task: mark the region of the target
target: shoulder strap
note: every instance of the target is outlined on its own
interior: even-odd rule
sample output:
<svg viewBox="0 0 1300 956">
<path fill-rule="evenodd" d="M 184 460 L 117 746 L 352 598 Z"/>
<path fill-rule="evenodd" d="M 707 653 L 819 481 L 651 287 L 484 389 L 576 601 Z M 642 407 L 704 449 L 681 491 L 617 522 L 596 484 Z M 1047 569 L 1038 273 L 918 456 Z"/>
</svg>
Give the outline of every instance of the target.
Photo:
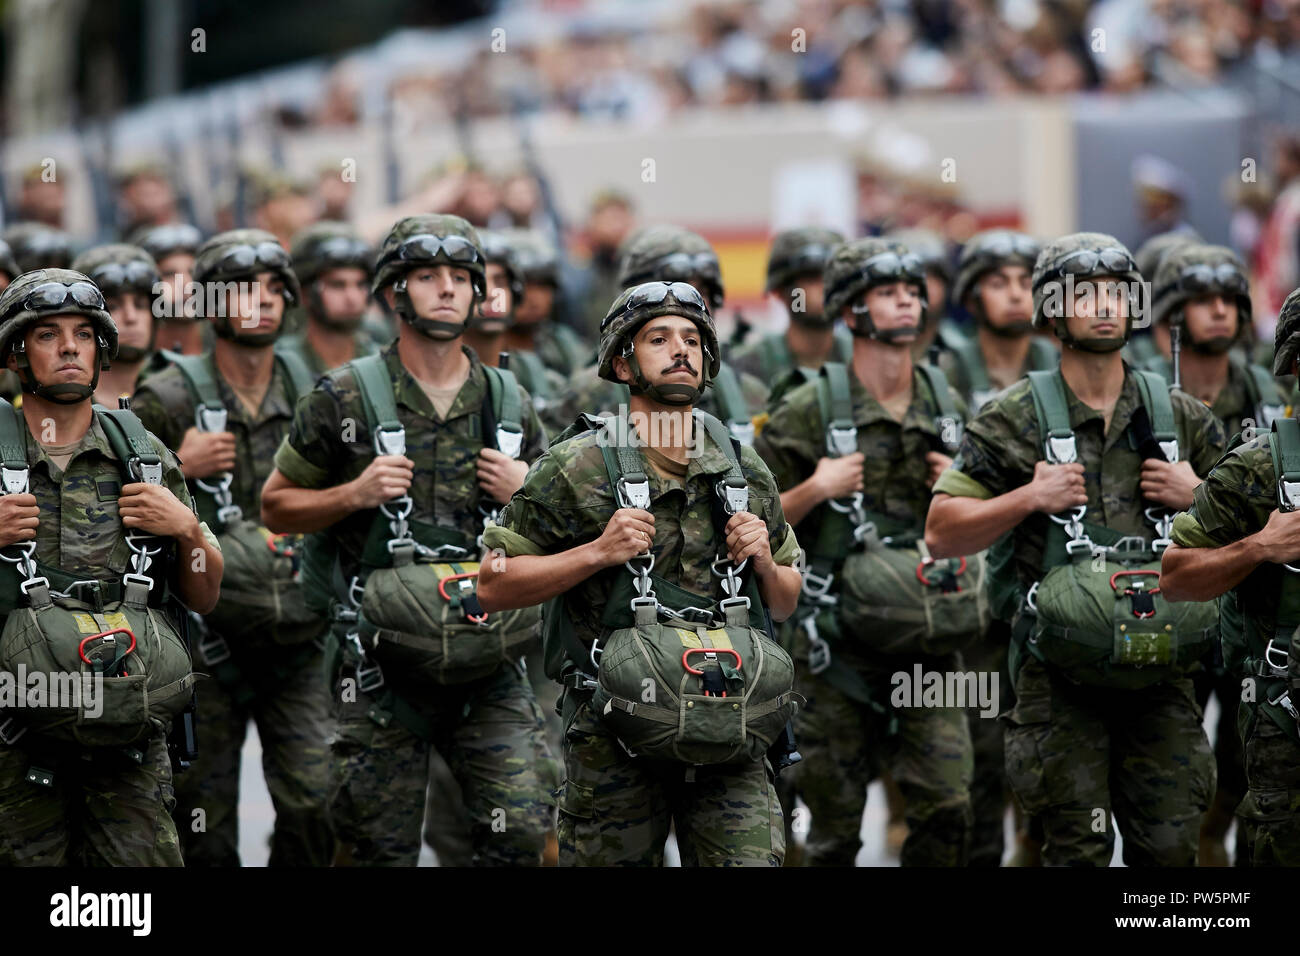
<svg viewBox="0 0 1300 956">
<path fill-rule="evenodd" d="M 29 464 L 27 459 L 25 441 L 23 435 L 26 426 L 19 418 L 20 412 L 8 401 L 0 397 L 0 478 L 3 482 L 0 493 L 7 494 L 22 494 L 28 491 Z"/>
<path fill-rule="evenodd" d="M 1167 460 L 1173 462 L 1180 459 L 1180 451 L 1176 423 L 1169 395 L 1169 387 L 1167 381 L 1157 373 L 1140 369 L 1135 369 L 1143 405 L 1146 409 L 1154 436 Z"/>
<path fill-rule="evenodd" d="M 762 366 L 767 380 L 774 381 L 783 374 L 783 370 L 793 365 L 793 357 L 785 340 L 784 334 L 776 334 L 762 337 L 759 342 Z"/>
<path fill-rule="evenodd" d="M 740 383 L 738 373 L 727 362 L 721 362 L 717 376 L 713 381 L 719 418 L 726 422 L 728 428 L 738 439 L 747 444 L 753 444 L 753 425 Z"/>
<path fill-rule="evenodd" d="M 170 359 L 183 375 L 192 394 L 199 405 L 211 409 L 224 409 L 214 378 L 209 369 L 206 355 L 184 355 L 174 352 Z"/>
<path fill-rule="evenodd" d="M 978 342 L 964 337 L 960 338 L 953 336 L 947 346 L 959 364 L 972 392 L 987 392 L 993 387 L 980 353 Z"/>
<path fill-rule="evenodd" d="M 841 363 L 829 362 L 823 364 L 818 387 L 818 398 L 822 419 L 825 424 L 827 449 L 836 456 L 848 455 L 857 450 L 857 431 L 854 421 L 847 366 Z"/>
<path fill-rule="evenodd" d="M 382 355 L 377 354 L 353 359 L 347 364 L 352 370 L 360 393 L 370 429 L 375 440 L 376 452 L 380 454 L 403 454 L 405 449 L 405 431 L 398 418 L 392 382 Z"/>
<path fill-rule="evenodd" d="M 1069 463 L 1077 460 L 1075 437 L 1069 420 L 1068 405 L 1059 371 L 1034 370 L 1028 374 L 1046 460 L 1052 463 Z"/>
<path fill-rule="evenodd" d="M 649 479 L 643 469 L 640 455 L 627 439 L 630 426 L 626 416 L 617 415 L 597 420 L 607 433 L 600 445 L 611 487 L 614 491 L 617 507 L 628 507 L 649 510 L 650 504 Z"/>
<path fill-rule="evenodd" d="M 510 363 L 518 365 L 520 374 L 517 376 L 533 397 L 545 399 L 552 397 L 552 389 L 547 379 L 546 368 L 536 353 L 528 350 L 516 350 L 509 353 Z"/>
<path fill-rule="evenodd" d="M 142 423 L 134 413 L 126 409 L 112 409 L 94 404 L 93 410 L 105 432 L 110 445 L 120 461 L 126 482 L 139 481 L 154 484 L 162 484 L 162 467 L 161 458 Z"/>
<path fill-rule="evenodd" d="M 832 335 L 834 345 L 833 352 L 837 361 L 848 365 L 852 360 L 853 344 L 851 332 L 837 329 Z"/>
<path fill-rule="evenodd" d="M 488 416 L 484 416 L 485 442 L 512 458 L 518 458 L 522 448 L 523 434 L 521 397 L 517 378 L 511 370 L 484 365 L 492 422 L 488 423 Z M 491 424 L 491 433 L 487 431 Z"/>
<path fill-rule="evenodd" d="M 1050 370 L 1056 368 L 1059 364 L 1059 351 L 1048 342 L 1035 334 L 1031 339 L 1029 355 L 1029 364 L 1035 370 Z"/>
<path fill-rule="evenodd" d="M 569 373 L 575 372 L 586 365 L 586 349 L 576 332 L 568 326 L 558 322 L 554 328 L 554 337 L 568 367 Z"/>
<path fill-rule="evenodd" d="M 1279 418 L 1273 422 L 1270 434 L 1270 447 L 1277 481 L 1279 502 L 1293 507 L 1300 506 L 1300 420 L 1293 418 Z"/>
<path fill-rule="evenodd" d="M 314 386 L 315 378 L 303 356 L 296 349 L 286 348 L 282 350 L 277 349 L 275 353 L 275 359 L 281 366 L 289 380 L 293 401 L 311 391 Z"/>
<path fill-rule="evenodd" d="M 951 386 L 942 370 L 938 366 L 922 362 L 916 366 L 927 384 L 939 411 L 936 422 L 941 442 L 949 454 L 955 455 L 960 445 L 963 417 L 958 410 Z"/>
</svg>

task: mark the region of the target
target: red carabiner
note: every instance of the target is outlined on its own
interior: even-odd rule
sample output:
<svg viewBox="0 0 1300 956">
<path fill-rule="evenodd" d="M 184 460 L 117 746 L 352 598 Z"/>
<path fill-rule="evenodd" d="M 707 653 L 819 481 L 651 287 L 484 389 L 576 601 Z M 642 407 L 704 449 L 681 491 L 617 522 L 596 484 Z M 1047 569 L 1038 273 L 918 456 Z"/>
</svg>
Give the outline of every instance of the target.
<svg viewBox="0 0 1300 956">
<path fill-rule="evenodd" d="M 471 578 L 476 578 L 479 572 L 464 572 L 446 577 L 439 581 L 438 590 L 441 597 L 445 600 L 450 601 L 452 597 L 445 591 L 445 585 L 450 582 Z M 481 615 L 472 615 L 467 613 L 465 616 L 467 620 L 477 624 L 482 624 L 486 622 L 489 614 L 485 612 Z"/>
<path fill-rule="evenodd" d="M 130 645 L 127 650 L 122 656 L 124 658 L 135 650 L 137 644 L 135 635 L 129 628 L 121 627 L 112 629 L 85 637 L 80 641 L 78 649 L 79 656 L 82 661 L 89 665 L 93 663 L 86 656 L 84 651 L 86 643 L 120 633 L 126 633 L 130 638 Z M 130 676 L 124 669 L 121 676 Z"/>
<path fill-rule="evenodd" d="M 272 533 L 267 536 L 267 545 L 270 551 L 277 556 L 293 558 L 295 554 L 295 544 L 296 540 L 299 536 L 295 534 L 285 533 L 276 534 Z M 288 547 L 283 549 L 279 547 L 279 542 L 287 537 L 292 540 Z"/>
<path fill-rule="evenodd" d="M 735 660 L 735 669 L 739 671 L 742 667 L 742 659 L 738 652 L 733 649 L 707 648 L 701 647 L 699 648 L 687 648 L 682 654 L 682 665 L 686 671 L 696 676 L 703 676 L 703 671 L 690 666 L 688 659 L 691 654 L 731 654 Z M 726 697 L 726 691 L 722 692 L 721 697 Z M 706 691 L 705 696 L 712 696 Z"/>
<path fill-rule="evenodd" d="M 1161 571 L 1135 570 L 1122 570 L 1112 574 L 1109 580 L 1110 585 L 1112 589 L 1118 591 L 1115 583 L 1117 578 L 1128 576 L 1143 577 L 1150 577 L 1154 576 L 1158 582 L 1160 578 Z M 1154 595 L 1160 593 L 1161 590 L 1157 582 L 1157 587 L 1143 592 Z M 1131 589 L 1126 589 L 1124 593 L 1127 595 Z"/>
<path fill-rule="evenodd" d="M 915 573 L 918 579 L 922 584 L 928 587 L 933 586 L 923 572 L 923 569 L 934 564 L 936 559 L 926 557 L 917 565 Z M 966 558 L 964 556 L 959 559 L 959 565 L 953 573 L 957 576 L 965 573 L 967 566 Z M 957 591 L 961 590 L 959 585 Z"/>
</svg>

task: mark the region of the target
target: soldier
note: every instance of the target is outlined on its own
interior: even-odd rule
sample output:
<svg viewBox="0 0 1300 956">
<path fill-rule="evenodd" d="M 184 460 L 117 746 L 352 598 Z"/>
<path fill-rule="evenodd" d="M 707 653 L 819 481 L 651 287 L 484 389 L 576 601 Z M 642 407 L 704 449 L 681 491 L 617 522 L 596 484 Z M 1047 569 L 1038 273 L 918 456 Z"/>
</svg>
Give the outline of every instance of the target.
<svg viewBox="0 0 1300 956">
<path fill-rule="evenodd" d="M 331 740 L 330 809 L 340 842 L 337 864 L 413 865 L 417 862 L 431 749 L 444 757 L 461 789 L 469 817 L 475 863 L 537 866 L 551 817 L 540 769 L 549 758 L 539 708 L 518 662 L 523 647 L 536 636 L 537 612 L 482 616 L 470 579 L 479 571 L 473 560 L 484 519 L 522 484 L 528 461 L 540 456 L 546 438 L 526 396 L 504 372 L 486 368 L 458 341 L 469 315 L 485 295 L 483 254 L 476 230 L 458 216 L 420 215 L 399 220 L 382 244 L 372 288 L 401 319 L 398 339 L 378 353 L 329 372 L 299 405 L 291 431 L 275 456 L 275 469 L 264 490 L 263 511 L 269 526 L 285 531 L 324 532 L 333 552 L 325 581 L 349 582 L 343 593 L 333 588 L 334 636 L 328 667 L 337 727 Z"/>
<path fill-rule="evenodd" d="M 1212 604 L 1172 610 L 1152 587 L 1155 557 L 1167 541 L 1173 510 L 1184 506 L 1223 448 L 1222 428 L 1204 406 L 1151 373 L 1133 371 L 1119 356 L 1143 302 L 1141 278 L 1128 251 L 1108 234 L 1076 233 L 1046 244 L 1037 259 L 1032 279 L 1035 327 L 1052 329 L 1063 346 L 1059 370 L 1032 373 L 989 403 L 967 427 L 957 459 L 936 483 L 924 540 L 933 556 L 971 554 L 1012 532 L 1013 556 L 991 585 L 1018 595 L 1019 609 L 1013 623 L 1010 666 L 1017 703 L 1004 718 L 1006 775 L 1023 810 L 1042 821 L 1044 864 L 1108 866 L 1113 850 L 1112 811 L 1124 833 L 1124 860 L 1129 865 L 1194 865 L 1198 830 L 1214 784 L 1214 765 L 1185 670 L 1206 651 L 1217 620 Z"/>
<path fill-rule="evenodd" d="M 547 673 L 564 684 L 566 782 L 560 796 L 560 865 L 662 865 L 670 824 L 674 824 L 683 865 L 780 865 L 785 850 L 780 810 L 762 747 L 735 754 L 727 691 L 747 697 L 751 722 L 783 723 L 791 706 L 788 656 L 753 624 L 765 608 L 778 621 L 791 613 L 798 591 L 797 540 L 782 516 L 776 485 L 755 453 L 734 441 L 714 418 L 691 412 L 701 390 L 718 370 L 718 340 L 707 305 L 697 289 L 682 282 L 648 282 L 626 290 L 613 303 L 602 326 L 600 375 L 631 387 L 630 414 L 609 420 L 587 419 L 588 428 L 554 445 L 530 471 L 524 486 L 484 535 L 484 546 L 496 554 L 479 586 L 487 610 L 547 600 Z M 668 668 L 689 670 L 662 687 L 626 652 L 640 634 Z M 688 719 L 697 705 L 706 724 L 710 713 L 728 742 L 715 747 L 711 728 Z M 729 593 L 724 626 L 712 604 Z M 665 734 L 658 729 L 681 721 L 692 731 Z M 698 674 L 705 689 L 677 693 Z M 618 695 L 630 676 L 637 701 Z M 736 762 L 722 763 L 712 756 L 721 749 Z"/>
<path fill-rule="evenodd" d="M 1207 600 L 1220 595 L 1223 656 L 1230 672 L 1240 681 L 1238 722 L 1245 756 L 1246 795 L 1236 813 L 1251 825 L 1248 866 L 1300 866 L 1300 714 L 1294 702 L 1297 689 L 1293 633 L 1300 620 L 1300 608 L 1294 566 L 1300 555 L 1300 524 L 1294 516 L 1293 472 L 1300 449 L 1300 433 L 1293 419 L 1278 419 L 1269 433 L 1250 438 L 1226 453 L 1196 492 L 1193 506 L 1174 520 L 1173 545 L 1165 552 L 1161 585 L 1170 601 Z M 1276 329 L 1274 375 L 1295 374 L 1300 353 L 1300 293 L 1297 289 L 1284 301 Z"/>
<path fill-rule="evenodd" d="M 303 291 L 302 309 L 306 319 L 300 332 L 280 339 L 276 349 L 295 351 L 303 359 L 314 378 L 361 355 L 375 354 L 376 344 L 361 328 L 370 299 L 369 284 L 372 272 L 373 250 L 348 224 L 334 222 L 317 222 L 295 235 L 290 252 L 294 272 Z"/>
<path fill-rule="evenodd" d="M 883 237 L 906 247 L 907 251 L 920 259 L 923 265 L 927 290 L 926 320 L 919 337 L 913 345 L 913 354 L 919 360 L 950 347 L 950 343 L 961 340 L 965 334 L 948 315 L 949 293 L 954 278 L 946 240 L 940 234 L 928 229 L 909 228 L 892 230 Z"/>
<path fill-rule="evenodd" d="M 851 337 L 842 330 L 834 330 L 834 318 L 824 308 L 822 270 L 833 249 L 843 242 L 843 237 L 833 230 L 811 227 L 783 231 L 774 237 L 767 264 L 766 291 L 779 300 L 788 311 L 790 324 L 784 331 L 765 335 L 735 350 L 730 362 L 738 371 L 752 375 L 775 386 L 797 368 L 816 370 L 827 360 L 848 362 L 852 350 Z"/>
<path fill-rule="evenodd" d="M 622 253 L 619 280 L 623 288 L 649 281 L 684 281 L 699 290 L 714 313 L 723 307 L 724 291 L 717 257 L 711 245 L 702 236 L 676 226 L 662 225 L 642 229 L 629 238 Z M 739 372 L 723 360 L 707 391 L 700 397 L 700 408 L 721 419 L 743 444 L 752 444 L 754 429 L 753 419 L 765 410 L 769 393 L 768 386 L 755 376 Z M 574 374 L 565 402 L 563 419 L 568 422 L 582 412 L 611 411 L 627 405 L 628 393 L 626 386 L 616 380 L 601 378 L 598 364 Z"/>
<path fill-rule="evenodd" d="M 1134 253 L 1134 260 L 1144 281 L 1153 287 L 1161 261 L 1167 253 L 1182 246 L 1204 242 L 1199 236 L 1190 231 L 1161 232 L 1146 240 Z M 1162 355 L 1166 357 L 1170 354 L 1169 327 L 1153 324 L 1149 328 L 1136 329 L 1125 349 L 1125 360 L 1136 367 L 1146 367 L 1146 363 Z"/>
<path fill-rule="evenodd" d="M 267 785 L 276 811 L 270 866 L 326 865 L 333 855 L 332 837 L 326 813 L 328 705 L 321 675 L 323 618 L 306 607 L 297 572 L 299 557 L 293 540 L 270 535 L 260 524 L 260 492 L 278 445 L 289 430 L 296 399 L 310 388 L 311 378 L 303 365 L 273 351 L 288 304 L 302 299 L 288 254 L 272 235 L 260 230 L 236 230 L 215 235 L 200 247 L 193 275 L 204 291 L 204 313 L 217 338 L 210 354 L 174 357 L 173 365 L 142 382 L 133 404 L 142 420 L 177 451 L 200 513 L 211 524 L 227 556 L 220 603 L 205 619 L 205 632 L 196 647 L 195 663 L 214 677 L 201 688 L 203 752 L 190 774 L 180 780 L 176 818 L 188 863 L 206 866 L 238 866 L 238 811 L 241 755 L 250 717 L 257 724 Z"/>
<path fill-rule="evenodd" d="M 852 866 L 858 851 L 865 788 L 881 763 L 901 788 L 909 832 L 900 850 L 903 865 L 965 865 L 970 829 L 971 742 L 963 712 L 955 707 L 887 709 L 893 675 L 920 663 L 925 670 L 952 671 L 959 667 L 956 655 L 903 652 L 869 643 L 880 635 L 844 615 L 861 613 L 862 598 L 846 593 L 850 582 L 875 573 L 849 571 L 847 556 L 870 537 L 867 549 L 910 546 L 919 536 L 934 479 L 947 464 L 960 410 L 938 370 L 913 365 L 910 351 L 923 322 L 927 290 L 922 262 L 892 240 L 864 239 L 841 245 L 825 264 L 827 313 L 844 319 L 855 339 L 852 365 L 826 364 L 821 377 L 790 392 L 776 407 L 755 444 L 779 484 L 783 510 L 809 548 L 809 571 L 795 625 L 806 637 L 797 660 L 798 686 L 810 702 L 799 723 L 800 791 L 813 816 L 805 854 L 807 864 Z M 829 663 L 818 659 L 831 646 Z"/>
<path fill-rule="evenodd" d="M 119 397 L 130 398 L 135 391 L 138 379 L 167 365 L 166 360 L 152 362 L 157 356 L 154 351 L 156 322 L 153 309 L 155 287 L 160 281 L 156 265 L 148 253 L 132 245 L 115 243 L 88 249 L 73 261 L 74 270 L 90 276 L 105 296 L 106 306 L 118 331 L 118 350 L 115 363 L 101 376 L 94 400 L 109 408 L 117 408 Z"/>
<path fill-rule="evenodd" d="M 25 274 L 0 294 L 0 356 L 21 379 L 25 400 L 20 411 L 0 401 L 0 444 L 6 449 L 0 509 L 0 545 L 6 562 L 0 577 L 0 669 L 8 682 L 25 666 L 29 677 L 45 663 L 65 672 L 102 674 L 99 714 L 83 689 L 81 707 L 63 700 L 72 713 L 12 707 L 0 711 L 0 865 L 181 866 L 183 858 L 169 813 L 174 802 L 167 738 L 169 721 L 192 697 L 193 674 L 178 625 L 183 603 L 201 613 L 216 604 L 223 559 L 208 529 L 197 518 L 175 457 L 128 412 L 91 410 L 95 384 L 117 348 L 117 333 L 98 289 L 82 273 L 51 269 Z M 121 711 L 101 690 L 109 680 L 144 683 L 133 694 L 150 702 L 147 718 Z M 163 682 L 176 680 L 169 698 Z"/>
<path fill-rule="evenodd" d="M 195 256 L 203 239 L 197 227 L 183 223 L 140 228 L 131 236 L 131 243 L 145 250 L 156 262 L 162 281 L 161 295 L 157 303 L 159 323 L 156 339 L 164 349 L 187 355 L 200 354 L 211 347 L 211 326 L 200 318 L 198 310 L 187 303 L 192 281 Z"/>
<path fill-rule="evenodd" d="M 513 323 L 505 334 L 505 347 L 512 352 L 534 352 L 545 366 L 568 378 L 590 361 L 590 347 L 580 339 L 573 329 L 558 320 L 559 288 L 560 284 L 559 261 L 556 251 L 541 234 L 533 230 L 511 228 L 501 231 L 513 252 L 516 264 L 523 277 L 523 291 L 515 305 Z"/>
<path fill-rule="evenodd" d="M 46 268 L 68 269 L 74 256 L 72 236 L 60 230 L 37 222 L 17 222 L 3 230 L 2 238 L 12 251 L 21 273 Z"/>
</svg>

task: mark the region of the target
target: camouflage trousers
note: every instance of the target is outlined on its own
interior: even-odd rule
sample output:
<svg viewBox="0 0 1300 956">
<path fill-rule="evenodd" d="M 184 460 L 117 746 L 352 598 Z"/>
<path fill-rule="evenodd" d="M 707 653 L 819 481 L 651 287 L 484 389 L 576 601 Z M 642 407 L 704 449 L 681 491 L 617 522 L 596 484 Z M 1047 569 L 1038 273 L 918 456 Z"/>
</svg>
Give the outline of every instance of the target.
<svg viewBox="0 0 1300 956">
<path fill-rule="evenodd" d="M 1238 809 L 1238 818 L 1248 820 L 1251 837 L 1249 866 L 1300 866 L 1300 745 L 1267 715 L 1244 703 L 1240 707 L 1244 733 L 1245 770 L 1248 788 L 1246 796 Z"/>
<path fill-rule="evenodd" d="M 473 858 L 469 834 L 469 819 L 459 787 L 445 761 L 435 751 L 430 753 L 430 775 L 423 834 L 424 840 L 435 851 L 440 866 L 468 866 Z M 554 796 L 562 780 L 556 755 L 562 753 L 562 723 L 556 709 L 560 687 L 544 674 L 540 645 L 525 656 L 527 676 L 544 718 L 548 757 L 543 767 L 545 788 Z"/>
<path fill-rule="evenodd" d="M 573 693 L 564 741 L 565 782 L 561 790 L 558 827 L 560 866 L 662 866 L 670 827 L 674 825 L 682 866 L 781 866 L 785 850 L 783 817 L 773 784 L 773 774 L 766 760 L 747 764 L 688 767 L 684 765 L 632 758 L 590 707 L 590 693 Z"/>
<path fill-rule="evenodd" d="M 963 866 L 967 863 L 972 824 L 971 789 L 973 769 L 972 744 L 965 711 L 957 708 L 904 707 L 891 710 L 897 727 L 890 734 L 889 719 L 828 684 L 824 678 L 808 674 L 804 660 L 796 660 L 797 686 L 809 702 L 796 721 L 797 740 L 804 759 L 799 766 L 799 791 L 811 814 L 804 864 L 811 866 L 853 866 L 861 845 L 860 833 L 868 783 L 884 768 L 892 774 L 903 796 L 909 833 L 899 854 L 903 866 Z M 889 703 L 889 674 L 869 668 L 863 675 L 885 704 Z M 957 667 L 957 658 L 928 663 L 927 669 Z M 898 669 L 908 670 L 913 662 L 907 659 Z"/>
<path fill-rule="evenodd" d="M 973 818 L 969 863 L 970 867 L 999 867 L 1003 858 L 1005 838 L 1005 820 L 1010 792 L 1006 782 L 1002 724 L 999 720 L 981 715 L 980 707 L 971 707 L 966 710 L 974 757 L 974 774 L 970 790 Z M 1001 622 L 995 622 L 987 634 L 961 652 L 966 669 L 978 672 L 998 672 L 998 685 L 1003 700 L 999 702 L 999 713 L 1006 709 L 1011 684 L 1007 663 L 1009 629 Z"/>
<path fill-rule="evenodd" d="M 333 855 L 333 838 L 326 810 L 328 705 L 322 652 L 313 644 L 259 649 L 257 660 L 240 668 L 249 680 L 228 685 L 216 680 L 205 680 L 199 685 L 197 731 L 199 756 L 188 771 L 177 776 L 175 820 L 188 866 L 239 866 L 239 788 L 243 748 L 250 719 L 255 721 L 262 750 L 263 773 L 276 815 L 268 866 L 327 866 Z M 196 671 L 206 666 L 196 660 Z"/>
<path fill-rule="evenodd" d="M 171 765 L 164 736 L 159 734 L 142 745 L 143 759 L 139 765 L 121 751 L 96 751 L 91 759 L 84 759 L 85 750 L 58 743 L 45 745 L 28 734 L 15 746 L 0 746 L 0 866 L 183 866 L 177 832 L 170 815 L 174 802 Z M 37 785 L 25 779 L 30 766 L 52 772 L 52 786 Z"/>
<path fill-rule="evenodd" d="M 504 663 L 494 674 L 480 680 L 441 688 L 437 695 L 407 692 L 405 700 L 419 708 L 420 736 L 399 721 L 378 712 L 385 708 L 384 689 L 373 699 L 364 694 L 335 694 L 336 731 L 330 742 L 330 812 L 339 840 L 337 864 L 411 866 L 417 864 L 430 775 L 430 753 L 436 751 L 445 761 L 462 800 L 474 865 L 538 866 L 553 813 L 543 769 L 550 758 L 544 738 L 542 715 L 519 666 Z M 455 809 L 440 805 L 430 808 L 435 815 L 458 820 Z"/>
<path fill-rule="evenodd" d="M 1171 680 L 1137 691 L 1111 691 L 1074 684 L 1052 673 L 1039 661 L 1027 655 L 1015 681 L 1016 705 L 1005 717 L 1006 776 L 1024 811 L 1041 819 L 1044 837 L 1042 856 L 1044 865 L 1109 866 L 1113 851 L 1112 812 L 1124 837 L 1123 860 L 1129 866 L 1194 866 L 1197 859 L 1200 821 L 1214 791 L 1216 772 L 1190 679 Z"/>
</svg>

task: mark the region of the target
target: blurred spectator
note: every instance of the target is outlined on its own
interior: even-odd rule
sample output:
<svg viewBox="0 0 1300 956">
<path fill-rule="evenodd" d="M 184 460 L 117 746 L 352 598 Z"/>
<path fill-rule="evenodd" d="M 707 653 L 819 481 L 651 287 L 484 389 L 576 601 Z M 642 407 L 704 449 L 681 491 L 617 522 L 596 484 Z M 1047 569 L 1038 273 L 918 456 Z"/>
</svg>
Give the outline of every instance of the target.
<svg viewBox="0 0 1300 956">
<path fill-rule="evenodd" d="M 47 168 L 44 164 L 36 164 L 23 171 L 14 219 L 43 224 L 54 229 L 62 229 L 66 202 L 66 174 L 53 165 Z"/>
<path fill-rule="evenodd" d="M 1191 230 L 1185 218 L 1185 207 L 1191 188 L 1189 177 L 1181 168 L 1163 158 L 1150 154 L 1142 154 L 1132 162 L 1131 174 L 1142 238 L 1146 239 L 1158 233 Z"/>
<path fill-rule="evenodd" d="M 140 228 L 171 223 L 180 221 L 175 190 L 166 167 L 154 161 L 145 161 L 129 167 L 119 174 L 117 183 L 118 187 L 119 220 L 122 224 L 121 234 L 124 239 Z"/>
<path fill-rule="evenodd" d="M 319 210 L 319 218 L 323 220 L 346 222 L 351 221 L 350 205 L 355 187 L 355 180 L 344 178 L 344 168 L 341 163 L 324 163 L 317 168 L 315 200 Z"/>
<path fill-rule="evenodd" d="M 619 247 L 635 226 L 635 214 L 630 196 L 616 190 L 607 189 L 598 192 L 592 201 L 583 236 L 588 255 L 585 263 L 570 268 L 565 278 L 566 296 L 575 306 L 573 311 L 580 323 L 577 331 L 590 342 L 598 341 L 600 323 L 620 290 L 617 281 Z"/>
<path fill-rule="evenodd" d="M 1256 272 L 1259 309 L 1257 313 L 1256 328 L 1262 338 L 1271 340 L 1278 312 L 1285 297 L 1300 284 L 1300 135 L 1292 134 L 1280 137 L 1274 148 L 1274 166 L 1279 192 L 1264 227 L 1256 252 Z"/>
<path fill-rule="evenodd" d="M 318 218 L 318 208 L 311 188 L 306 182 L 278 173 L 266 173 L 254 178 L 251 191 L 249 225 L 272 232 L 287 250 L 294 235 Z"/>
</svg>

